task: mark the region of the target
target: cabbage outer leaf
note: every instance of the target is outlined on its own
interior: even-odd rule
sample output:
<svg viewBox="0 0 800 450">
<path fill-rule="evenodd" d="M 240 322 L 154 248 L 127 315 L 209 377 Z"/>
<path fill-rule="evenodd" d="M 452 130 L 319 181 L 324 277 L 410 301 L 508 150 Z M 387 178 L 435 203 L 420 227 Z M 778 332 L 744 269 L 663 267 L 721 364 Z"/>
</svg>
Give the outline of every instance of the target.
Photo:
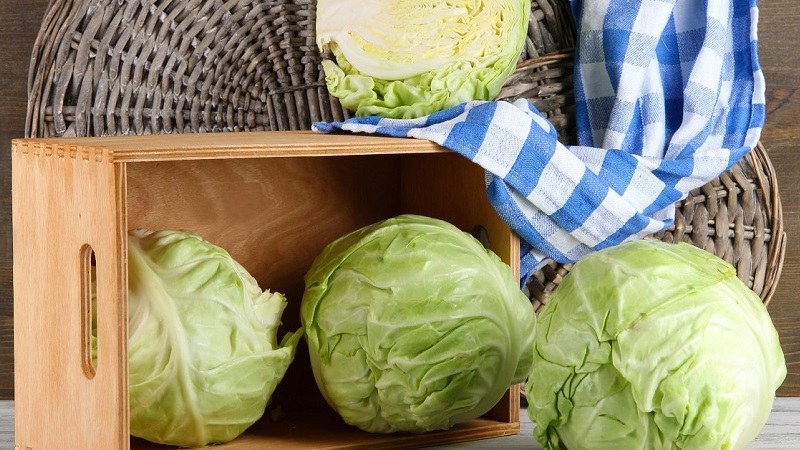
<svg viewBox="0 0 800 450">
<path fill-rule="evenodd" d="M 658 241 L 636 241 L 605 249 L 579 261 L 540 313 L 531 375 L 526 385 L 529 415 L 536 424 L 535 437 L 545 449 L 741 449 L 752 441 L 767 421 L 776 392 L 786 375 L 785 361 L 775 329 L 760 298 L 737 278 L 733 267 L 716 256 L 688 244 L 669 244 Z"/>
<path fill-rule="evenodd" d="M 134 230 L 129 233 L 128 248 L 129 290 L 128 298 L 130 434 L 158 443 L 194 447 L 231 441 L 261 417 L 271 396 L 293 359 L 302 331 L 287 334 L 279 344 L 276 333 L 287 301 L 282 294 L 261 290 L 252 276 L 224 250 L 207 242 L 191 232 Z"/>
<path fill-rule="evenodd" d="M 353 232 L 330 244 L 315 261 L 306 277 L 306 290 L 301 307 L 301 317 L 309 345 L 313 373 L 323 396 L 347 423 L 372 432 L 421 432 L 448 428 L 456 423 L 481 416 L 496 404 L 511 385 L 523 381 L 530 367 L 535 321 L 533 306 L 521 291 L 511 269 L 470 235 L 445 222 L 421 216 L 403 215 Z"/>
</svg>

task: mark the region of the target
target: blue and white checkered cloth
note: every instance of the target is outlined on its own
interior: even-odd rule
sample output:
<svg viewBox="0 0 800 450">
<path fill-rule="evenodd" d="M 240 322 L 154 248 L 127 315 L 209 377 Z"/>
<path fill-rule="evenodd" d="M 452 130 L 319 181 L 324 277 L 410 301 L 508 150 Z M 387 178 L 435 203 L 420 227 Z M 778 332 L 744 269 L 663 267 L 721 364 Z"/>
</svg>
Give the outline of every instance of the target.
<svg viewBox="0 0 800 450">
<path fill-rule="evenodd" d="M 459 153 L 487 170 L 487 193 L 495 210 L 523 240 L 521 262 L 522 283 L 546 261 L 574 262 L 590 252 L 652 234 L 673 224 L 674 204 L 733 165 L 757 145 L 765 117 L 764 82 L 757 55 L 757 11 L 756 0 L 573 0 L 571 5 L 579 26 L 575 81 L 578 145 L 566 146 L 559 142 L 554 128 L 528 101 L 471 102 L 417 119 L 356 118 L 343 122 L 313 124 L 316 131 L 329 132 L 340 130 L 427 139 Z"/>
</svg>

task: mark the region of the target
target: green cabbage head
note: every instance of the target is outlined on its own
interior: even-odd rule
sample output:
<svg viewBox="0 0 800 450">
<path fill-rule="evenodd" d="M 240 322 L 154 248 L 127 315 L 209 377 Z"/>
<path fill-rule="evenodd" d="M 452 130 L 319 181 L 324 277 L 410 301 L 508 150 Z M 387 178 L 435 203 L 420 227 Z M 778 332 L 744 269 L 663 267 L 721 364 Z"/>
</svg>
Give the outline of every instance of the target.
<svg viewBox="0 0 800 450">
<path fill-rule="evenodd" d="M 355 111 L 357 116 L 373 115 L 396 118 L 416 118 L 472 100 L 492 100 L 499 92 L 505 81 L 515 68 L 525 41 L 531 6 L 530 0 L 501 0 L 477 2 L 466 0 L 443 1 L 429 0 L 318 0 L 316 17 L 316 41 L 321 50 L 332 50 L 336 62 L 326 59 L 322 63 L 329 92 L 338 98 L 345 108 Z"/>
<path fill-rule="evenodd" d="M 286 302 L 282 294 L 261 290 L 252 276 L 224 250 L 187 231 L 157 231 L 133 230 L 128 236 L 128 301 L 130 434 L 158 443 L 194 447 L 231 441 L 261 417 L 272 394 L 293 359 L 296 346 L 302 333 L 288 333 L 278 345 L 277 331 Z"/>
<path fill-rule="evenodd" d="M 342 237 L 328 245 L 315 261 L 306 276 L 306 289 L 301 306 L 301 317 L 309 346 L 312 369 L 320 390 L 327 401 L 347 423 L 370 432 L 422 432 L 449 428 L 456 423 L 481 416 L 495 405 L 512 384 L 525 380 L 530 365 L 535 324 L 534 307 L 521 291 L 512 270 L 472 236 L 441 220 L 413 215 L 403 215 L 368 226 Z"/>
<path fill-rule="evenodd" d="M 738 279 L 732 266 L 712 254 L 685 243 L 673 244 L 649 240 L 626 243 L 594 253 L 578 262 L 540 313 L 531 374 L 526 384 L 529 417 L 536 423 L 534 435 L 544 449 L 622 450 L 677 449 L 741 449 L 751 442 L 765 425 L 776 393 L 787 372 L 776 330 L 761 299 Z"/>
</svg>

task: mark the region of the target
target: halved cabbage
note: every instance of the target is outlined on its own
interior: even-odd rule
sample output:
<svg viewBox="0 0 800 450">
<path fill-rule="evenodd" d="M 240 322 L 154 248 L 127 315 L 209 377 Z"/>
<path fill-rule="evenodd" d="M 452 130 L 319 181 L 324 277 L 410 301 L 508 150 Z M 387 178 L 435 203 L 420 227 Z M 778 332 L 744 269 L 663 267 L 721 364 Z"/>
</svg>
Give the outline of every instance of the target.
<svg viewBox="0 0 800 450">
<path fill-rule="evenodd" d="M 358 116 L 374 115 L 397 118 L 416 118 L 472 100 L 491 100 L 497 95 L 506 79 L 515 68 L 525 40 L 531 5 L 530 0 L 501 0 L 488 2 L 459 0 L 443 2 L 427 0 L 320 0 L 317 5 L 316 44 L 324 51 L 330 49 L 337 61 L 326 60 L 322 63 L 329 92 L 339 98 L 344 107 L 355 111 Z"/>
</svg>

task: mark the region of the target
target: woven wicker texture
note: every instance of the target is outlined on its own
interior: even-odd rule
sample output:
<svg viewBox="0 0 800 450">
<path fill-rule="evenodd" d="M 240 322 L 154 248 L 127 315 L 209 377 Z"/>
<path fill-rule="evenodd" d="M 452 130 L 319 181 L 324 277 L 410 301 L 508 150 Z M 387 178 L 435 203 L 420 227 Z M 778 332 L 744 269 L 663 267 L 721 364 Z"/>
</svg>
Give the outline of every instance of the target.
<svg viewBox="0 0 800 450">
<path fill-rule="evenodd" d="M 75 0 L 51 2 L 34 46 L 29 81 L 30 98 L 26 131 L 28 136 L 77 136 L 195 132 L 309 129 L 314 121 L 342 120 L 352 116 L 327 91 L 315 41 L 315 0 L 228 0 L 129 0 Z M 522 57 L 527 59 L 572 46 L 573 29 L 562 3 L 544 1 L 533 6 L 528 36 Z"/>
<path fill-rule="evenodd" d="M 352 116 L 327 91 L 320 63 L 327 55 L 320 54 L 315 43 L 315 0 L 52 0 L 34 46 L 29 75 L 29 96 L 26 136 L 33 137 L 309 129 L 313 121 L 343 120 Z M 740 278 L 768 303 L 781 272 L 785 242 L 777 183 L 766 152 L 761 146 L 727 172 L 678 203 L 674 227 L 653 237 L 667 241 L 688 241 L 735 264 Z M 572 143 L 574 134 L 573 53 L 575 30 L 566 0 L 541 0 L 532 4 L 528 35 L 517 71 L 508 79 L 499 99 L 528 98 L 551 120 L 564 143 Z M 552 264 L 537 272 L 528 287 L 529 297 L 540 308 L 569 271 L 570 265 Z"/>
</svg>

